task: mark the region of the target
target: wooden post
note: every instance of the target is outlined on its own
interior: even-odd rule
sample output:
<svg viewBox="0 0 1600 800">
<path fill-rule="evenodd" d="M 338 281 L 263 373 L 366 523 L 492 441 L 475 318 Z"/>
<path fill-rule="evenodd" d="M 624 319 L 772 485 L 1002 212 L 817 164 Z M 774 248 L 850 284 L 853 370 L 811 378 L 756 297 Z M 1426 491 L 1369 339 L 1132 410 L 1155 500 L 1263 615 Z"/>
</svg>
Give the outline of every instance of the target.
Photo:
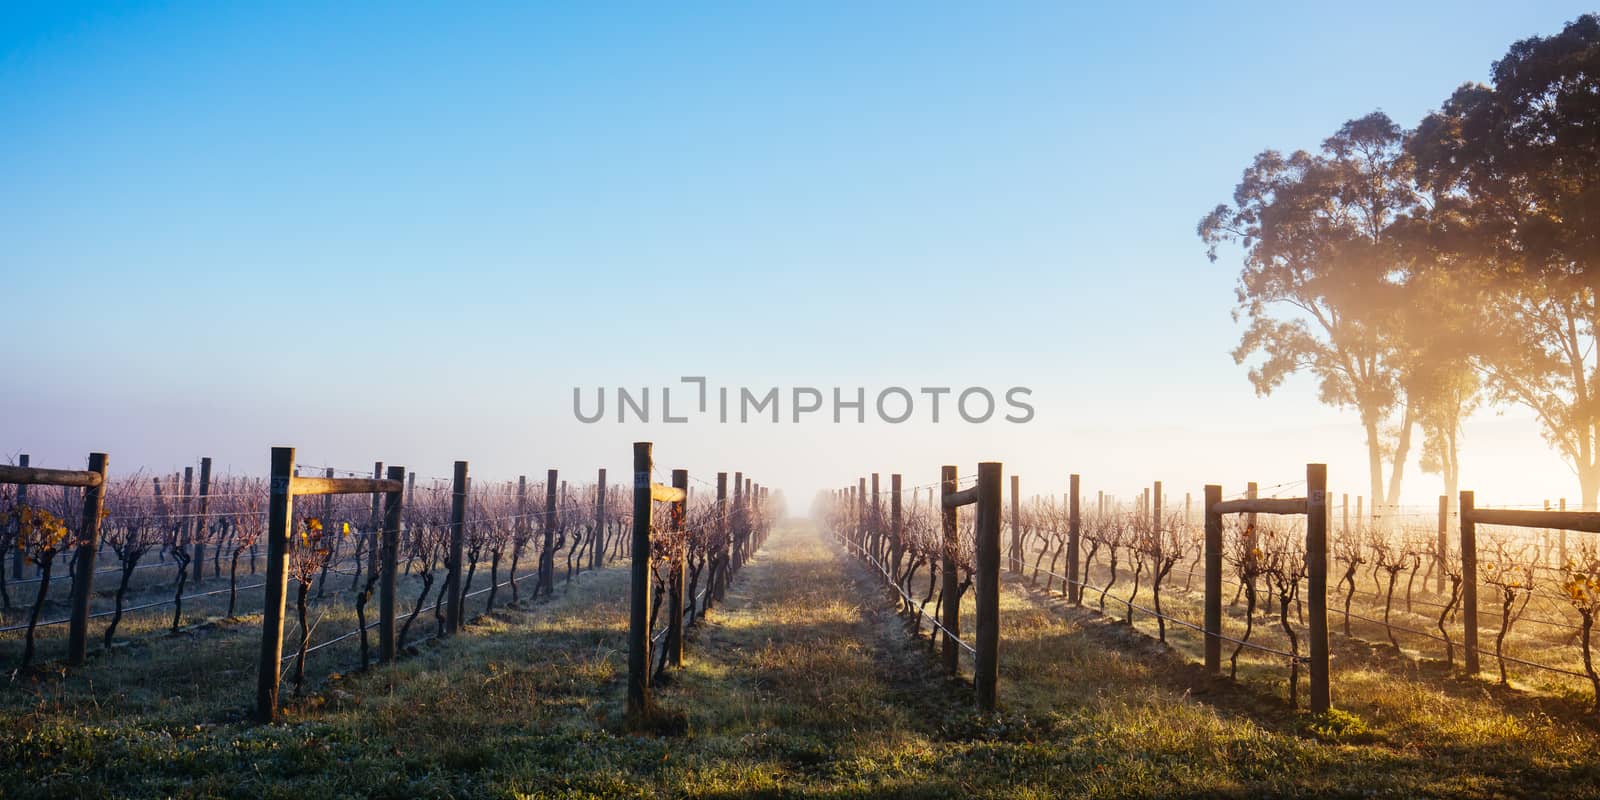
<svg viewBox="0 0 1600 800">
<path fill-rule="evenodd" d="M 538 591 L 542 591 L 547 599 L 553 595 L 555 546 L 554 531 L 558 521 L 557 514 L 558 469 L 547 469 L 545 508 L 543 516 L 543 544 L 540 561 Z"/>
<path fill-rule="evenodd" d="M 515 543 L 520 542 L 525 545 L 530 539 L 528 532 L 529 523 L 527 485 L 526 475 L 519 475 L 515 499 L 514 546 L 514 564 L 519 563 L 521 555 L 521 546 Z M 515 582 L 516 577 L 514 569 L 511 575 L 513 594 L 517 594 L 518 588 Z M 535 595 L 537 592 L 537 580 L 535 586 Z"/>
<path fill-rule="evenodd" d="M 1153 545 L 1158 555 L 1161 550 L 1161 539 L 1163 502 L 1162 487 L 1162 481 L 1154 481 L 1150 496 L 1150 518 L 1152 534 L 1155 538 Z"/>
<path fill-rule="evenodd" d="M 1475 508 L 1475 497 L 1473 491 L 1461 491 L 1459 505 L 1460 553 L 1462 572 L 1462 584 L 1463 648 L 1466 674 L 1476 676 L 1480 670 L 1478 644 L 1478 618 L 1476 531 L 1472 513 Z"/>
<path fill-rule="evenodd" d="M 881 527 L 882 518 L 881 509 L 879 473 L 873 472 L 871 476 L 871 538 L 870 547 L 873 555 L 881 560 L 881 542 L 883 534 Z"/>
<path fill-rule="evenodd" d="M 1069 493 L 1068 508 L 1069 520 L 1067 548 L 1067 572 L 1069 600 L 1075 605 L 1081 604 L 1082 592 L 1080 573 L 1081 526 L 1080 503 L 1080 476 L 1072 473 L 1069 477 Z"/>
<path fill-rule="evenodd" d="M 598 469 L 594 527 L 595 526 L 592 560 L 592 568 L 599 571 L 603 566 L 603 559 L 605 548 L 605 500 L 607 488 L 607 473 L 605 468 Z"/>
<path fill-rule="evenodd" d="M 1568 553 L 1567 542 L 1568 536 L 1566 528 L 1562 528 L 1557 531 L 1558 539 L 1558 568 L 1564 569 L 1568 561 Z M 1566 498 L 1559 498 L 1559 510 L 1564 513 L 1567 509 L 1567 505 Z"/>
<path fill-rule="evenodd" d="M 201 587 L 206 546 L 208 506 L 210 488 L 212 460 L 210 457 L 202 457 L 201 464 L 196 515 L 194 519 L 193 552 L 193 571 L 192 580 L 196 589 Z"/>
<path fill-rule="evenodd" d="M 1018 574 L 1023 573 L 1022 539 L 1020 509 L 1020 481 L 1018 475 L 1011 475 L 1010 480 L 1010 502 L 1012 522 L 1011 529 L 1011 537 L 1009 545 L 1009 568 L 1011 572 Z"/>
<path fill-rule="evenodd" d="M 891 560 L 892 564 L 891 571 L 892 579 L 898 582 L 900 578 L 900 573 L 904 550 L 904 532 L 902 510 L 902 475 L 894 472 L 891 476 Z"/>
<path fill-rule="evenodd" d="M 1447 495 L 1441 495 L 1438 499 L 1438 512 L 1437 533 L 1438 563 L 1435 576 L 1436 592 L 1443 593 L 1445 582 L 1445 565 L 1448 559 L 1448 543 L 1447 524 L 1449 499 Z"/>
<path fill-rule="evenodd" d="M 380 575 L 381 561 L 380 555 L 382 534 L 384 524 L 383 511 L 381 505 L 384 499 L 379 493 L 374 493 L 372 497 L 371 520 L 371 535 L 367 536 L 368 570 L 368 575 Z M 383 462 L 375 462 L 373 476 L 375 480 L 385 478 Z"/>
<path fill-rule="evenodd" d="M 650 711 L 649 665 L 650 661 L 648 620 L 650 580 L 650 534 L 653 505 L 651 497 L 652 444 L 648 442 L 635 442 L 633 457 L 634 485 L 633 498 L 632 561 L 631 565 L 627 715 L 636 720 Z"/>
<path fill-rule="evenodd" d="M 461 629 L 464 619 L 464 611 L 461 587 L 464 556 L 464 527 L 467 497 L 468 461 L 456 461 L 454 465 L 449 531 L 450 564 L 445 587 L 447 600 L 446 634 L 454 634 Z"/>
<path fill-rule="evenodd" d="M 999 624 L 1000 536 L 1002 509 L 1002 465 L 998 462 L 981 462 L 979 466 L 978 494 L 975 525 L 976 549 L 976 612 L 975 673 L 974 680 L 979 712 L 990 712 L 995 709 L 997 696 Z M 1013 477 L 1012 505 L 1016 507 L 1016 481 Z"/>
<path fill-rule="evenodd" d="M 744 556 L 744 544 L 742 540 L 745 517 L 744 512 L 743 473 L 735 471 L 733 481 L 733 504 L 731 509 L 732 517 L 731 531 L 732 569 L 730 577 L 741 567 Z"/>
<path fill-rule="evenodd" d="M 20 548 L 15 548 L 12 553 L 12 580 L 23 580 L 25 561 L 24 550 Z M 23 506 L 27 504 L 28 484 L 19 484 L 16 489 L 15 501 L 18 506 Z M 30 454 L 18 454 L 18 467 L 30 467 Z"/>
<path fill-rule="evenodd" d="M 669 567 L 668 596 L 669 614 L 666 644 L 669 663 L 674 667 L 681 668 L 683 664 L 683 620 L 685 604 L 686 570 L 685 547 L 674 548 L 673 560 Z M 687 503 L 686 499 L 672 502 L 670 506 L 670 529 L 676 537 L 682 537 L 684 533 Z M 686 497 L 688 488 L 688 474 L 686 469 L 674 469 L 671 476 L 673 487 L 684 490 Z"/>
<path fill-rule="evenodd" d="M 1349 504 L 1349 496 L 1347 492 L 1342 495 L 1341 510 L 1342 515 L 1341 530 L 1341 536 L 1348 536 L 1350 515 Z"/>
<path fill-rule="evenodd" d="M 1550 530 L 1547 528 L 1540 531 L 1540 542 L 1539 546 L 1541 551 L 1538 561 L 1541 564 L 1547 564 L 1549 560 L 1549 556 L 1551 552 L 1550 543 Z M 1549 499 L 1543 500 L 1543 510 L 1547 512 L 1551 510 L 1551 503 Z M 1557 565 L 1558 568 L 1565 565 Z"/>
<path fill-rule="evenodd" d="M 1205 485 L 1204 490 L 1204 626 L 1205 630 L 1204 651 L 1204 663 L 1206 671 L 1220 675 L 1222 604 L 1223 530 L 1222 515 L 1214 509 L 1221 501 L 1222 491 L 1220 485 Z"/>
<path fill-rule="evenodd" d="M 941 498 L 940 502 L 942 530 L 941 594 L 944 599 L 942 610 L 942 624 L 945 630 L 942 642 L 942 655 L 944 670 L 951 675 L 958 674 L 959 652 L 955 637 L 959 635 L 960 629 L 959 603 L 956 594 L 958 586 L 955 556 L 959 544 L 957 519 L 958 508 L 944 506 L 945 497 L 958 492 L 957 467 L 946 465 L 941 468 Z"/>
<path fill-rule="evenodd" d="M 88 461 L 88 471 L 99 473 L 101 480 L 99 485 L 84 489 L 81 522 L 81 535 L 75 554 L 76 564 L 72 586 L 72 603 L 69 633 L 68 666 L 81 666 L 86 659 L 88 622 L 91 614 L 92 587 L 94 572 L 94 560 L 99 547 L 104 496 L 106 491 L 107 457 L 105 453 L 90 453 Z"/>
<path fill-rule="evenodd" d="M 1258 483 L 1253 481 L 1247 483 L 1247 491 L 1246 495 L 1248 499 L 1258 499 Z M 1246 518 L 1247 528 L 1252 530 L 1256 527 L 1257 521 L 1257 514 L 1254 512 L 1248 512 Z"/>
<path fill-rule="evenodd" d="M 194 466 L 185 466 L 181 485 L 180 514 L 182 518 L 181 525 L 183 529 L 181 540 L 186 543 L 190 537 L 190 527 L 193 519 L 192 512 L 192 502 L 194 491 Z"/>
<path fill-rule="evenodd" d="M 264 534 L 267 539 L 267 557 L 261 650 L 258 665 L 258 683 L 254 720 L 260 723 L 271 723 L 276 717 L 279 692 L 279 670 L 282 657 L 283 621 L 287 591 L 287 562 L 292 510 L 291 482 L 294 471 L 295 449 L 291 447 L 273 447 L 271 456 L 267 526 Z"/>
<path fill-rule="evenodd" d="M 321 514 L 324 524 L 330 526 L 326 529 L 332 533 L 332 525 L 333 505 L 334 497 L 331 495 L 322 495 L 322 512 Z M 331 479 L 335 477 L 335 470 L 331 466 L 325 469 L 325 477 Z M 186 471 L 186 484 L 187 482 L 187 469 Z M 187 489 L 185 493 L 187 496 Z"/>
<path fill-rule="evenodd" d="M 731 538 L 730 515 L 728 505 L 728 472 L 718 472 L 716 479 L 716 505 L 715 522 L 717 529 L 720 550 L 714 559 L 717 567 L 714 571 L 714 580 L 713 595 L 716 602 L 720 604 L 725 601 L 731 557 Z"/>
<path fill-rule="evenodd" d="M 868 527 L 866 492 L 866 477 L 861 477 L 858 481 L 857 495 L 858 499 L 858 524 L 856 542 L 860 549 L 865 553 Z"/>
<path fill-rule="evenodd" d="M 379 652 L 380 663 L 390 663 L 396 658 L 396 636 L 395 623 L 399 541 L 403 515 L 403 491 L 393 491 L 383 494 L 383 515 L 377 543 L 381 551 L 380 595 Z M 390 466 L 387 471 L 387 478 L 392 481 L 403 482 L 407 476 L 404 467 Z"/>
<path fill-rule="evenodd" d="M 1310 661 L 1310 706 L 1314 713 L 1327 712 L 1331 706 L 1329 645 L 1327 619 L 1327 541 L 1326 464 L 1308 464 L 1306 469 L 1307 497 L 1306 555 L 1309 596 L 1307 600 Z"/>
</svg>

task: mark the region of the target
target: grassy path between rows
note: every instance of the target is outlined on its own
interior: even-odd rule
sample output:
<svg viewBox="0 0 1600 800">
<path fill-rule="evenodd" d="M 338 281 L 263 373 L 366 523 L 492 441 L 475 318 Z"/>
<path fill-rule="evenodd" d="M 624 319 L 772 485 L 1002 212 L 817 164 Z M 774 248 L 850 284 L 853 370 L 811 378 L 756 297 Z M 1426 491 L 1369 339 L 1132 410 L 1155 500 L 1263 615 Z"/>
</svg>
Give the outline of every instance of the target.
<svg viewBox="0 0 1600 800">
<path fill-rule="evenodd" d="M 1383 673 L 1347 673 L 1341 686 L 1369 729 L 1328 744 L 1308 733 L 1304 719 L 1256 687 L 1205 680 L 1159 647 L 1085 610 L 1064 608 L 1011 579 L 1002 592 L 1001 713 L 985 717 L 972 711 L 970 686 L 940 677 L 924 639 L 914 639 L 881 584 L 808 524 L 779 529 L 731 587 L 729 600 L 689 634 L 685 667 L 657 689 L 660 705 L 688 721 L 681 735 L 635 736 L 624 726 L 626 572 L 619 567 L 584 575 L 549 603 L 498 612 L 390 668 L 338 680 L 287 708 L 285 724 L 256 728 L 238 721 L 253 675 L 235 665 L 205 662 L 205 641 L 173 638 L 156 653 L 130 649 L 70 677 L 46 677 L 0 689 L 0 796 L 468 797 L 1050 797 L 1332 795 L 1367 796 L 1600 796 L 1594 729 L 1506 709 L 1487 695 L 1398 681 Z M 176 663 L 192 664 L 180 683 L 165 676 Z"/>
</svg>

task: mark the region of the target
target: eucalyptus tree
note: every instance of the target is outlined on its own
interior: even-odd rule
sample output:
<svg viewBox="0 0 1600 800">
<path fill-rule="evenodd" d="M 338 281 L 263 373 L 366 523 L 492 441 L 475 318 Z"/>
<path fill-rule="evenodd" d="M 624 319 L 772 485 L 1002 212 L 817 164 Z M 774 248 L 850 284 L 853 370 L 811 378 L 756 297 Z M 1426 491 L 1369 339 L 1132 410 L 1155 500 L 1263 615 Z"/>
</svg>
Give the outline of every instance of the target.
<svg viewBox="0 0 1600 800">
<path fill-rule="evenodd" d="M 1476 357 L 1494 399 L 1525 406 L 1537 416 L 1546 437 L 1578 474 L 1585 509 L 1594 509 L 1600 492 L 1600 365 L 1597 361 L 1597 287 L 1600 283 L 1600 19 L 1591 13 L 1569 23 L 1559 35 L 1518 40 L 1492 68 L 1490 85 L 1471 83 L 1459 87 L 1438 111 L 1426 117 L 1408 143 L 1420 185 L 1449 199 L 1459 210 L 1463 232 L 1456 250 L 1487 265 L 1482 329 L 1492 336 Z"/>
<path fill-rule="evenodd" d="M 1235 244 L 1243 251 L 1234 316 L 1249 323 L 1232 355 L 1238 364 L 1251 363 L 1248 376 L 1258 395 L 1269 395 L 1294 373 L 1314 375 L 1322 403 L 1356 410 L 1367 438 L 1371 498 L 1397 504 L 1418 410 L 1404 392 L 1406 359 L 1401 340 L 1406 303 L 1405 258 L 1398 233 L 1418 204 L 1404 131 L 1387 116 L 1377 112 L 1348 122 L 1322 143 L 1318 153 L 1263 151 L 1244 172 L 1230 204 L 1220 204 L 1202 219 L 1196 229 L 1214 262 L 1222 245 Z M 1390 467 L 1385 488 L 1385 461 Z"/>
</svg>

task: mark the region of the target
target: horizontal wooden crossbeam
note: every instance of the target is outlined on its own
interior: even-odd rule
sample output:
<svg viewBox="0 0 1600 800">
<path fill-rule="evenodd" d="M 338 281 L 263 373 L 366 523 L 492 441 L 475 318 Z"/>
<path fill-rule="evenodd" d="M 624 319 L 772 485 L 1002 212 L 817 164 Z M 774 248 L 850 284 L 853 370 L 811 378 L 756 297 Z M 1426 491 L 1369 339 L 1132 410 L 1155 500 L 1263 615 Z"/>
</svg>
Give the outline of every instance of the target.
<svg viewBox="0 0 1600 800">
<path fill-rule="evenodd" d="M 46 485 L 90 488 L 102 486 L 105 478 L 98 472 L 0 465 L 0 483 L 27 485 Z"/>
<path fill-rule="evenodd" d="M 688 497 L 684 489 L 658 484 L 651 484 L 651 500 L 659 502 L 685 502 Z"/>
<path fill-rule="evenodd" d="M 404 482 L 397 480 L 366 478 L 349 478 L 297 477 L 291 478 L 290 489 L 292 495 L 366 494 L 400 492 L 404 490 Z"/>
<path fill-rule="evenodd" d="M 956 492 L 942 496 L 942 504 L 944 508 L 956 508 L 967 505 L 975 504 L 978 500 L 978 494 L 977 487 L 973 487 L 966 490 Z"/>
<path fill-rule="evenodd" d="M 1219 514 L 1240 513 L 1256 513 L 1290 515 L 1307 513 L 1307 498 L 1249 498 L 1224 501 L 1211 505 L 1208 511 Z"/>
<path fill-rule="evenodd" d="M 1463 512 L 1464 519 L 1480 524 L 1485 524 L 1591 532 L 1600 532 L 1600 512 L 1553 511 L 1499 509 L 1470 509 Z"/>
</svg>

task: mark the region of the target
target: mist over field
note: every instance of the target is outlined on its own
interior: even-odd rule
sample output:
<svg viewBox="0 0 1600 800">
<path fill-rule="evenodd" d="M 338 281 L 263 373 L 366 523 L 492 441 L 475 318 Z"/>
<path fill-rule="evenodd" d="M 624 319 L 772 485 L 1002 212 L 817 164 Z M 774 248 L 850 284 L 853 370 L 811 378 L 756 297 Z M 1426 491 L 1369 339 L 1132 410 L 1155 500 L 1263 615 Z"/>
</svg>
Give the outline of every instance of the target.
<svg viewBox="0 0 1600 800">
<path fill-rule="evenodd" d="M 905 4 L 271 7 L 72 2 L 0 8 L 0 275 L 11 338 L 0 411 L 0 797 L 473 797 L 1600 796 L 1600 678 L 1592 648 L 1600 580 L 1600 15 L 1562 2 L 1438 4 L 931 7 Z"/>
</svg>

